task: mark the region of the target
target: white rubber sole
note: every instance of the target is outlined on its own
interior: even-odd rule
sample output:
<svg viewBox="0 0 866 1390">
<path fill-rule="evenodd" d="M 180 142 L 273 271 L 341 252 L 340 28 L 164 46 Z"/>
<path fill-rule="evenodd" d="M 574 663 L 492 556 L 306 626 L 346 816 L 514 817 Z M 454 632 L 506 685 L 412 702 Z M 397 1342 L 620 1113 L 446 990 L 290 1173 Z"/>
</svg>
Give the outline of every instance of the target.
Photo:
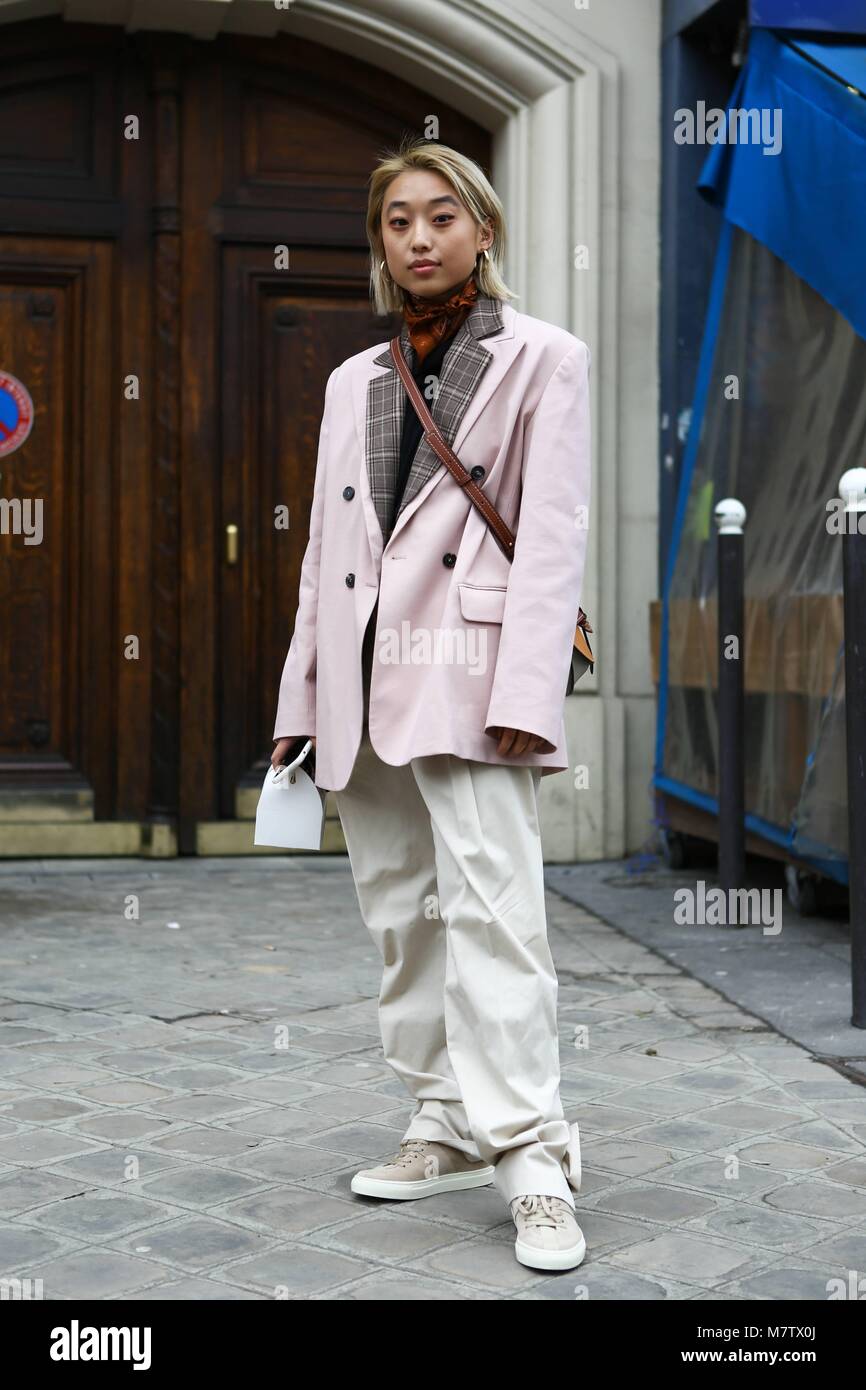
<svg viewBox="0 0 866 1390">
<path fill-rule="evenodd" d="M 580 1241 L 573 1246 L 565 1249 L 546 1249 L 526 1244 L 518 1237 L 515 1243 L 515 1252 L 518 1262 L 529 1267 L 545 1270 L 563 1270 L 577 1267 L 584 1259 L 586 1252 L 585 1239 L 581 1233 Z"/>
<path fill-rule="evenodd" d="M 367 1177 L 364 1171 L 354 1174 L 351 1183 L 351 1190 L 358 1194 L 394 1200 L 411 1200 L 426 1197 L 437 1193 L 474 1188 L 489 1184 L 493 1181 L 494 1167 L 490 1165 L 470 1173 L 456 1173 L 414 1181 L 386 1180 Z"/>
</svg>

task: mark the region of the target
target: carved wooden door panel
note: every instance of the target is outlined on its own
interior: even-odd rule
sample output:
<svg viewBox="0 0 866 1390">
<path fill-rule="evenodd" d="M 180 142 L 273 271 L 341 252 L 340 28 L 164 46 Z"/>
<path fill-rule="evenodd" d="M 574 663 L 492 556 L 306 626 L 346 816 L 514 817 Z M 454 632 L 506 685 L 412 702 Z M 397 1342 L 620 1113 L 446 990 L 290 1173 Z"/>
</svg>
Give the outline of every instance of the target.
<svg viewBox="0 0 866 1390">
<path fill-rule="evenodd" d="M 261 786 L 272 742 L 279 675 L 291 637 L 312 499 L 320 420 L 326 382 L 332 368 L 350 354 L 383 340 L 392 321 L 374 319 L 363 283 L 366 268 L 363 255 L 338 249 L 313 249 L 295 254 L 291 273 L 275 271 L 270 249 L 226 246 L 223 263 L 224 315 L 221 409 L 223 552 L 221 566 L 222 662 L 221 804 L 224 815 L 233 814 L 237 786 Z"/>
<path fill-rule="evenodd" d="M 75 240 L 4 238 L 0 244 L 0 388 L 6 406 L 22 386 L 32 402 L 32 426 L 23 442 L 0 458 L 0 787 L 49 797 L 71 819 L 107 816 L 113 811 L 114 703 L 104 695 L 112 686 L 114 615 L 111 600 L 115 540 L 110 462 L 108 378 L 98 365 L 107 350 L 111 308 L 111 247 Z M 15 434 L 4 428 L 0 441 L 14 446 Z"/>
</svg>

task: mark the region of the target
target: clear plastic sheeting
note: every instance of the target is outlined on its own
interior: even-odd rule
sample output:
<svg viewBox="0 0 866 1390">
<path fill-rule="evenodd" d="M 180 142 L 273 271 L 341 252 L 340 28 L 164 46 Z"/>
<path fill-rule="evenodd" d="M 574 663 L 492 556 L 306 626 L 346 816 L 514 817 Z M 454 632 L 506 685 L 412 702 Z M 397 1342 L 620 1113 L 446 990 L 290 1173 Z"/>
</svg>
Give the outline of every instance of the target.
<svg viewBox="0 0 866 1390">
<path fill-rule="evenodd" d="M 847 469 L 866 464 L 866 343 L 843 317 L 762 244 L 735 226 L 707 393 L 691 475 L 682 479 L 686 495 L 668 595 L 668 671 L 662 671 L 663 775 L 700 794 L 718 796 L 717 651 L 716 619 L 717 535 L 712 509 L 723 496 L 737 497 L 747 508 L 744 547 L 745 576 L 746 810 L 752 825 L 836 877 L 847 856 L 842 570 L 841 518 L 828 512 L 828 502 L 838 497 L 838 480 Z"/>
</svg>

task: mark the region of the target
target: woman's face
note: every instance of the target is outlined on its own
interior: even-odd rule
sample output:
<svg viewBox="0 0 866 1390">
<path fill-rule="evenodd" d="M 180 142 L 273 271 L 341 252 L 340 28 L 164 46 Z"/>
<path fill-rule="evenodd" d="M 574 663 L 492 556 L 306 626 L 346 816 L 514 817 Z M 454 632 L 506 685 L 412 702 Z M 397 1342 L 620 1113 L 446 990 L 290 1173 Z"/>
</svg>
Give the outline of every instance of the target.
<svg viewBox="0 0 866 1390">
<path fill-rule="evenodd" d="M 426 298 L 444 298 L 462 286 L 474 269 L 478 252 L 490 246 L 493 239 L 490 229 L 479 228 L 449 182 L 440 174 L 427 170 L 411 170 L 398 175 L 387 187 L 382 210 L 382 232 L 386 263 L 392 279 L 403 289 Z"/>
</svg>

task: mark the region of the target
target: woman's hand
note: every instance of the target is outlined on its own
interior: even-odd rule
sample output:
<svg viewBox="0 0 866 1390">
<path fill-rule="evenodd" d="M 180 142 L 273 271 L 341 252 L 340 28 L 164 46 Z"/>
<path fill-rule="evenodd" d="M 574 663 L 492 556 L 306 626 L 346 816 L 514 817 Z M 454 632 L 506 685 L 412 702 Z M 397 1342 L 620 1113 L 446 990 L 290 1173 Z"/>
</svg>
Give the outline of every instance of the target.
<svg viewBox="0 0 866 1390">
<path fill-rule="evenodd" d="M 499 740 L 496 751 L 501 755 L 508 756 L 519 756 L 527 752 L 535 752 L 547 741 L 542 738 L 527 731 L 504 727 L 499 728 Z"/>
<path fill-rule="evenodd" d="M 276 772 L 283 763 L 286 756 L 291 747 L 299 742 L 299 739 L 310 737 L 314 751 L 316 747 L 316 737 L 305 735 L 303 736 L 285 737 L 280 739 L 275 745 L 271 757 L 271 765 Z"/>
</svg>

